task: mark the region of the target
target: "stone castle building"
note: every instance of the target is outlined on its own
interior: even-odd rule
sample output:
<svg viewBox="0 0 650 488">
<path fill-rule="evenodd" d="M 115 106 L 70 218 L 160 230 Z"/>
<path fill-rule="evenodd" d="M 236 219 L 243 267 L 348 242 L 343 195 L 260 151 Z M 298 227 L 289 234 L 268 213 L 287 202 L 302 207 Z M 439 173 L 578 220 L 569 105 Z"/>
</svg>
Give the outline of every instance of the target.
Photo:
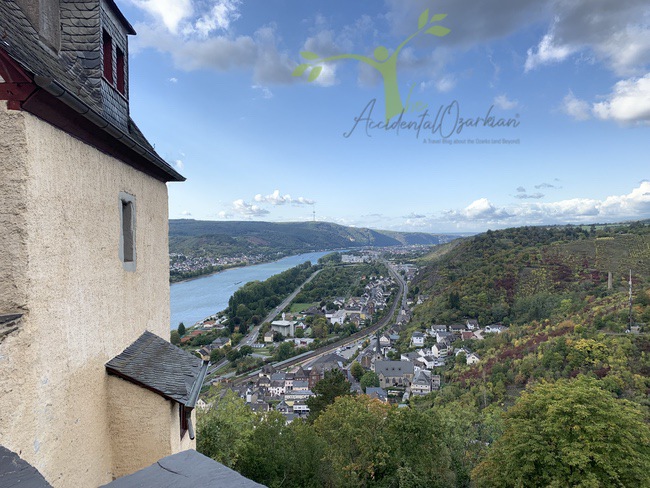
<svg viewBox="0 0 650 488">
<path fill-rule="evenodd" d="M 178 459 L 172 455 L 194 447 L 194 407 L 208 364 L 169 344 L 168 183 L 185 180 L 157 154 L 129 116 L 128 36 L 136 33 L 112 0 L 1 0 L 0 5 L 0 447 L 0 486 L 11 466 L 30 465 L 53 487 L 96 487 L 139 470 L 171 455 L 174 466 L 195 462 L 214 463 L 196 452 Z"/>
</svg>

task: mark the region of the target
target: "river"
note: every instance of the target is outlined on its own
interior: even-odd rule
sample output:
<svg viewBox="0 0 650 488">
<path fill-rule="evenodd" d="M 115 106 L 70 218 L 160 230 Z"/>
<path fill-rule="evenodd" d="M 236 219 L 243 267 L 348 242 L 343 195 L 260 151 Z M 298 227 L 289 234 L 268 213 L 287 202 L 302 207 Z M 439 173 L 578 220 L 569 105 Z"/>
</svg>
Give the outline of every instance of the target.
<svg viewBox="0 0 650 488">
<path fill-rule="evenodd" d="M 179 323 L 183 322 L 188 327 L 208 316 L 225 309 L 231 296 L 242 286 L 251 281 L 263 281 L 274 275 L 308 261 L 315 265 L 319 258 L 333 251 L 307 253 L 287 257 L 278 261 L 226 270 L 215 274 L 183 282 L 172 284 L 170 288 L 170 325 L 172 330 L 177 328 Z"/>
</svg>

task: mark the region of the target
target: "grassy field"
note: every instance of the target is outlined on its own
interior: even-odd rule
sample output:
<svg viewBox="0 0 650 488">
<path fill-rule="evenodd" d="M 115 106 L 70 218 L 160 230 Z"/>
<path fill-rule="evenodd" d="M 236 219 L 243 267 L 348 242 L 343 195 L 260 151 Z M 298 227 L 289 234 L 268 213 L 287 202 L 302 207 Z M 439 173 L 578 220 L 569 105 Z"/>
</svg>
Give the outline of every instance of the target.
<svg viewBox="0 0 650 488">
<path fill-rule="evenodd" d="M 312 303 L 292 303 L 290 308 L 290 312 L 293 313 L 300 313 L 314 305 L 318 305 L 318 303 L 314 302 Z"/>
</svg>

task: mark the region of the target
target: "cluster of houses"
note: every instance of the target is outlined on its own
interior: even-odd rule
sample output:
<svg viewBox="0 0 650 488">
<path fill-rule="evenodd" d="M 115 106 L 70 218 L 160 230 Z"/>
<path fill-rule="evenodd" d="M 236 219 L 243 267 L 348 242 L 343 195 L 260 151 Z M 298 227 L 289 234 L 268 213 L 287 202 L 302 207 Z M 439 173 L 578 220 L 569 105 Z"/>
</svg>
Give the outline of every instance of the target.
<svg viewBox="0 0 650 488">
<path fill-rule="evenodd" d="M 346 359 L 336 354 L 328 354 L 318 359 L 308 369 L 301 366 L 293 368 L 286 372 L 278 371 L 271 365 L 267 365 L 262 368 L 255 380 L 237 387 L 231 387 L 245 402 L 255 412 L 265 412 L 273 409 L 283 414 L 287 422 L 305 416 L 310 412 L 306 402 L 310 397 L 314 396 L 313 389 L 317 382 L 324 378 L 325 372 L 337 369 L 350 376 L 344 365 Z"/>
<path fill-rule="evenodd" d="M 244 254 L 230 257 L 220 256 L 190 256 L 180 253 L 170 253 L 170 274 L 181 273 L 186 273 L 198 271 L 209 267 L 247 265 L 256 264 L 265 261 L 269 257 L 262 255 L 248 255 Z"/>
<path fill-rule="evenodd" d="M 324 316 L 331 325 L 353 323 L 358 328 L 362 328 L 368 321 L 372 320 L 373 315 L 377 312 L 385 309 L 390 295 L 390 287 L 394 285 L 393 278 L 380 276 L 371 279 L 365 287 L 363 296 L 346 299 L 341 297 L 334 298 L 332 302 L 339 310 L 328 310 L 326 306 L 321 307 L 313 306 L 298 314 L 282 314 L 282 319 L 273 321 L 269 330 L 263 337 L 264 343 L 273 343 L 273 337 L 276 332 L 285 337 L 295 337 L 297 329 L 302 328 L 305 336 L 310 336 L 310 331 L 303 321 L 308 317 Z"/>
</svg>

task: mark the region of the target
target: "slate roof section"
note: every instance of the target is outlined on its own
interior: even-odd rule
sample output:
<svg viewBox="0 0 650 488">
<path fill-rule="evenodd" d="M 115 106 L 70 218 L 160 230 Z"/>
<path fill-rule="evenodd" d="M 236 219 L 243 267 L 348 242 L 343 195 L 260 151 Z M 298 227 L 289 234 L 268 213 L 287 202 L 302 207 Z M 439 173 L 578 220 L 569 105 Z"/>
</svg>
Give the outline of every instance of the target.
<svg viewBox="0 0 650 488">
<path fill-rule="evenodd" d="M 103 486 L 103 488 L 228 488 L 264 488 L 264 485 L 259 484 L 244 477 L 235 471 L 193 450 L 187 450 L 164 458 L 148 467 Z"/>
<path fill-rule="evenodd" d="M 401 376 L 405 374 L 414 374 L 414 366 L 412 362 L 404 361 L 376 361 L 375 366 L 375 373 L 378 375 L 382 374 L 386 377 L 397 377 Z"/>
<path fill-rule="evenodd" d="M 160 157 L 129 117 L 117 126 L 107 120 L 104 113 L 104 104 L 101 91 L 102 81 L 100 50 L 100 1 L 96 0 L 60 2 L 60 19 L 61 31 L 60 50 L 56 52 L 46 46 L 26 15 L 14 0 L 2 0 L 0 4 L 0 47 L 27 72 L 31 74 L 36 85 L 56 97 L 68 106 L 85 117 L 88 121 L 143 157 L 156 168 L 164 172 L 166 181 L 182 181 L 186 179 Z M 107 0 L 108 6 L 123 20 L 122 15 L 113 0 Z M 127 30 L 133 30 L 127 22 Z"/>
<path fill-rule="evenodd" d="M 109 361 L 106 365 L 108 372 L 152 391 L 166 398 L 184 405 L 189 408 L 194 408 L 207 371 L 208 361 L 203 361 L 173 345 L 149 331 L 145 331 L 140 337 L 120 354 Z"/>
<path fill-rule="evenodd" d="M 22 459 L 17 454 L 0 445 L 0 488 L 53 488 L 45 479 L 38 470 Z"/>
</svg>

